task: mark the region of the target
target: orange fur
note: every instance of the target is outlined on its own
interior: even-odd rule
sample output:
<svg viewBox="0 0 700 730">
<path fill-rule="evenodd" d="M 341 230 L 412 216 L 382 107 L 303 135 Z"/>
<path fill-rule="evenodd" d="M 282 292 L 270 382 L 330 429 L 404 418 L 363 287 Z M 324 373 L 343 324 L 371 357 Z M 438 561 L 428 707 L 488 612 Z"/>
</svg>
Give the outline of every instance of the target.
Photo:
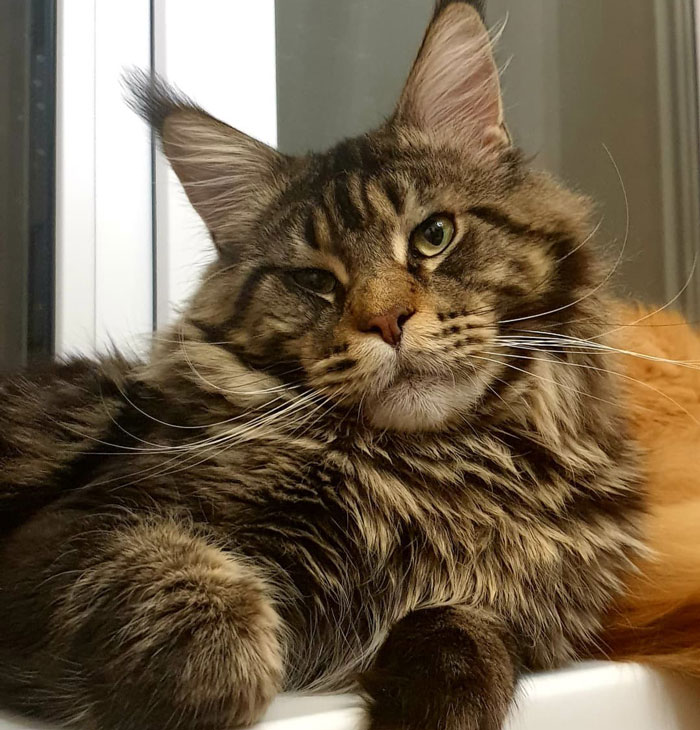
<svg viewBox="0 0 700 730">
<path fill-rule="evenodd" d="M 603 638 L 603 651 L 611 658 L 637 661 L 700 676 L 700 335 L 676 313 L 658 313 L 634 324 L 646 315 L 643 309 L 629 307 L 622 311 L 622 322 L 628 325 L 616 333 L 616 345 L 626 350 L 661 358 L 697 362 L 697 369 L 623 355 L 624 387 L 628 399 L 631 427 L 646 452 L 648 517 L 647 534 L 654 557 L 639 565 L 640 573 L 629 578 L 625 595 L 608 615 Z"/>
</svg>

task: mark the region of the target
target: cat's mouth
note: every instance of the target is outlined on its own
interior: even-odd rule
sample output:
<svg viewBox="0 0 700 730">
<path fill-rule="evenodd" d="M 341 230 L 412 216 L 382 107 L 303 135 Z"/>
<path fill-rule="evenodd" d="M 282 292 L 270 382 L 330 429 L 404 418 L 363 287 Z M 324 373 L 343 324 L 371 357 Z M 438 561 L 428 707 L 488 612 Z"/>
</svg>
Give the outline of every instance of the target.
<svg viewBox="0 0 700 730">
<path fill-rule="evenodd" d="M 365 421 L 378 429 L 411 432 L 448 430 L 457 426 L 479 406 L 491 378 L 488 368 L 469 368 L 465 358 L 446 351 L 442 343 L 405 337 L 400 347 L 390 348 L 370 338 L 359 339 L 328 364 L 322 363 L 316 384 L 320 391 L 347 406 L 358 407 Z"/>
<path fill-rule="evenodd" d="M 401 372 L 389 388 L 395 388 L 399 387 L 408 390 L 412 389 L 418 391 L 438 385 L 445 382 L 445 378 L 434 374 L 427 374 L 422 372 L 412 371 Z"/>
<path fill-rule="evenodd" d="M 459 378 L 457 372 L 451 367 L 449 362 L 443 362 L 440 357 L 415 350 L 411 351 L 398 351 L 394 372 L 394 378 L 389 387 L 402 386 L 416 388 L 428 388 L 445 383 L 455 385 Z"/>
</svg>

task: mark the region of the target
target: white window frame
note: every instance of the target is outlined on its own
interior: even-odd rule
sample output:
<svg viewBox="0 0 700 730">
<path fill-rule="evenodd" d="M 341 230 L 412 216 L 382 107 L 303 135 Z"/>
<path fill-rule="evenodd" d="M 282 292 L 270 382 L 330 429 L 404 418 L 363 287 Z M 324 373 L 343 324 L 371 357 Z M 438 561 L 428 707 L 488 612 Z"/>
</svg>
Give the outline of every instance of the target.
<svg viewBox="0 0 700 730">
<path fill-rule="evenodd" d="M 189 205 L 180 186 L 159 154 L 154 168 L 151 132 L 126 105 L 122 77 L 129 68 L 151 69 L 179 87 L 215 116 L 274 146 L 277 136 L 275 20 L 274 0 L 197 0 L 122 0 L 115 2 L 92 0 L 58 0 L 57 221 L 56 348 L 59 355 L 102 352 L 113 346 L 142 353 L 155 326 L 166 325 L 190 294 L 213 250 L 203 225 Z"/>
<path fill-rule="evenodd" d="M 57 352 L 62 353 L 103 351 L 113 345 L 138 349 L 140 337 L 152 330 L 151 144 L 149 132 L 124 103 L 121 79 L 124 68 L 150 66 L 150 6 L 148 0 L 121 0 L 117 3 L 88 0 L 59 0 L 57 159 Z"/>
<path fill-rule="evenodd" d="M 196 3 L 154 0 L 155 71 L 217 118 L 272 146 L 277 145 L 277 119 L 275 9 L 274 0 L 200 0 Z M 180 310 L 196 285 L 203 267 L 214 255 L 213 247 L 201 220 L 190 206 L 179 182 L 159 152 L 156 172 L 158 325 L 162 326 Z"/>
</svg>

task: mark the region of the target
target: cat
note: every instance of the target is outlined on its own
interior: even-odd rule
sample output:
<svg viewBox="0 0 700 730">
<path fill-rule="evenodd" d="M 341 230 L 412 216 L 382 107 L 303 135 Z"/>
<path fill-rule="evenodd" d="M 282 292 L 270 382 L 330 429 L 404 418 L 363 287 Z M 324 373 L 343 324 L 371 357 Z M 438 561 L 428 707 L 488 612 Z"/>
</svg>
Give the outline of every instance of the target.
<svg viewBox="0 0 700 730">
<path fill-rule="evenodd" d="M 643 495 L 646 504 L 645 539 L 653 553 L 638 564 L 628 577 L 625 591 L 604 618 L 604 630 L 594 653 L 598 657 L 631 660 L 700 677 L 700 463 L 698 459 L 700 434 L 700 335 L 676 313 L 628 306 L 620 311 L 618 319 L 623 326 L 616 335 L 618 347 L 625 352 L 642 353 L 644 357 L 624 356 L 623 393 L 633 435 L 644 450 L 645 477 Z"/>
<path fill-rule="evenodd" d="M 502 726 L 522 672 L 559 667 L 585 651 L 632 566 L 645 556 L 641 451 L 629 432 L 614 356 L 602 346 L 612 307 L 608 270 L 595 252 L 589 200 L 529 167 L 509 139 L 488 32 L 469 2 L 440 0 L 394 113 L 380 128 L 319 154 L 289 158 L 217 120 L 156 78 L 133 77 L 133 105 L 152 125 L 193 206 L 207 226 L 218 255 L 179 321 L 156 337 L 148 361 L 76 359 L 5 379 L 0 387 L 0 706 L 57 724 L 104 730 L 223 730 L 255 723 L 278 691 L 362 690 L 371 730 L 495 730 Z"/>
</svg>

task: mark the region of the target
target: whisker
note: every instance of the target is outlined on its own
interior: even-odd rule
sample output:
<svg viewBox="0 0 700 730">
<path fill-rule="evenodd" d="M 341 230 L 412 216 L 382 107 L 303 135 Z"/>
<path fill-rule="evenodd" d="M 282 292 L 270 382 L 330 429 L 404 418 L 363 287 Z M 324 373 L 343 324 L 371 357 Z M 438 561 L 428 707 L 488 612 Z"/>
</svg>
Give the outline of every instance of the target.
<svg viewBox="0 0 700 730">
<path fill-rule="evenodd" d="M 132 401 L 126 392 L 117 385 L 118 390 L 125 401 L 138 412 L 150 420 L 161 425 L 172 428 L 186 430 L 201 430 L 224 425 L 235 422 L 244 418 L 247 412 L 233 417 L 216 422 L 196 425 L 187 425 L 175 424 L 164 421 L 148 413 Z"/>
<path fill-rule="evenodd" d="M 613 375 L 638 384 L 650 390 L 663 397 L 691 419 L 696 425 L 700 425 L 700 421 L 695 418 L 692 413 L 670 396 L 654 386 L 650 384 L 621 372 L 613 370 L 583 363 L 576 363 L 545 358 L 531 357 L 520 355 L 511 356 L 520 360 L 531 360 L 550 363 L 559 366 L 566 366 L 595 371 L 600 373 Z M 484 352 L 486 354 L 500 357 L 505 356 L 501 353 Z M 643 407 L 642 409 L 652 413 L 654 409 Z"/>
<path fill-rule="evenodd" d="M 295 409 L 302 409 L 308 402 L 296 402 L 288 405 L 285 409 L 279 409 L 243 425 L 247 428 L 240 432 L 233 432 L 214 438 L 208 443 L 197 447 L 208 453 L 205 457 L 194 464 L 188 463 L 200 455 L 184 452 L 176 455 L 167 460 L 130 474 L 120 476 L 109 479 L 91 483 L 88 487 L 101 486 L 130 479 L 119 487 L 132 486 L 141 482 L 145 479 L 166 476 L 197 466 L 209 459 L 215 452 L 216 448 L 221 444 L 232 442 L 221 451 L 225 451 L 246 439 L 235 440 L 239 436 L 247 436 L 250 431 L 269 425 L 283 415 L 293 413 Z M 184 467 L 176 469 L 163 469 L 159 471 L 164 465 L 171 464 L 184 456 Z"/>
<path fill-rule="evenodd" d="M 238 395 L 250 395 L 263 394 L 267 392 L 275 392 L 281 388 L 286 388 L 289 386 L 276 386 L 272 388 L 250 393 L 236 389 L 226 389 L 213 383 L 204 377 L 195 367 L 187 350 L 184 337 L 182 335 L 182 329 L 180 329 L 180 344 L 183 355 L 188 365 L 194 374 L 204 383 L 210 387 L 220 392 Z M 289 371 L 289 373 L 303 370 L 303 367 L 298 367 L 294 370 Z"/>
<path fill-rule="evenodd" d="M 588 236 L 579 244 L 573 249 L 560 258 L 555 261 L 555 265 L 561 263 L 584 247 L 586 244 L 592 240 L 600 229 L 604 220 L 604 216 L 601 217 L 597 224 Z"/>
<path fill-rule="evenodd" d="M 696 272 L 698 261 L 698 253 L 696 250 L 690 273 L 686 281 L 683 286 L 676 295 L 665 304 L 657 309 L 643 316 L 631 323 L 632 327 L 658 314 L 674 304 L 683 294 L 691 284 Z M 595 336 L 595 338 L 604 337 L 619 331 L 630 324 L 621 326 Z"/>
<path fill-rule="evenodd" d="M 245 424 L 241 430 L 230 434 L 221 439 L 221 443 L 227 444 L 216 453 L 220 454 L 224 453 L 235 446 L 247 440 L 250 435 L 261 428 L 266 428 L 283 416 L 290 416 L 301 410 L 315 400 L 316 397 L 313 393 L 308 396 L 300 398 L 299 401 L 293 402 L 285 408 L 279 409 L 266 417 L 261 418 L 254 422 Z M 155 476 L 171 475 L 189 468 L 193 468 L 203 463 L 213 456 L 212 451 L 213 447 L 209 447 L 209 453 L 204 458 L 194 464 L 189 464 L 180 469 L 163 473 L 157 473 Z M 214 447 L 218 446 L 220 444 L 215 444 Z M 191 455 L 188 459 L 194 458 Z"/>
<path fill-rule="evenodd" d="M 518 346 L 525 347 L 539 345 L 546 345 L 567 349 L 565 345 L 571 345 L 578 348 L 584 352 L 606 352 L 629 356 L 654 362 L 663 363 L 695 370 L 700 369 L 700 362 L 693 360 L 676 360 L 633 351 L 584 339 L 552 332 L 545 333 L 530 331 L 534 334 L 543 335 L 542 337 L 523 337 L 511 339 L 507 336 L 501 336 L 496 340 L 514 347 Z"/>
<path fill-rule="evenodd" d="M 499 360 L 470 354 L 469 358 L 486 361 L 495 364 L 517 371 L 535 378 L 544 382 L 556 385 L 558 387 L 577 394 L 585 398 L 589 398 L 612 406 L 616 408 L 618 404 L 564 384 L 552 379 L 533 373 L 530 371 Z"/>
</svg>

